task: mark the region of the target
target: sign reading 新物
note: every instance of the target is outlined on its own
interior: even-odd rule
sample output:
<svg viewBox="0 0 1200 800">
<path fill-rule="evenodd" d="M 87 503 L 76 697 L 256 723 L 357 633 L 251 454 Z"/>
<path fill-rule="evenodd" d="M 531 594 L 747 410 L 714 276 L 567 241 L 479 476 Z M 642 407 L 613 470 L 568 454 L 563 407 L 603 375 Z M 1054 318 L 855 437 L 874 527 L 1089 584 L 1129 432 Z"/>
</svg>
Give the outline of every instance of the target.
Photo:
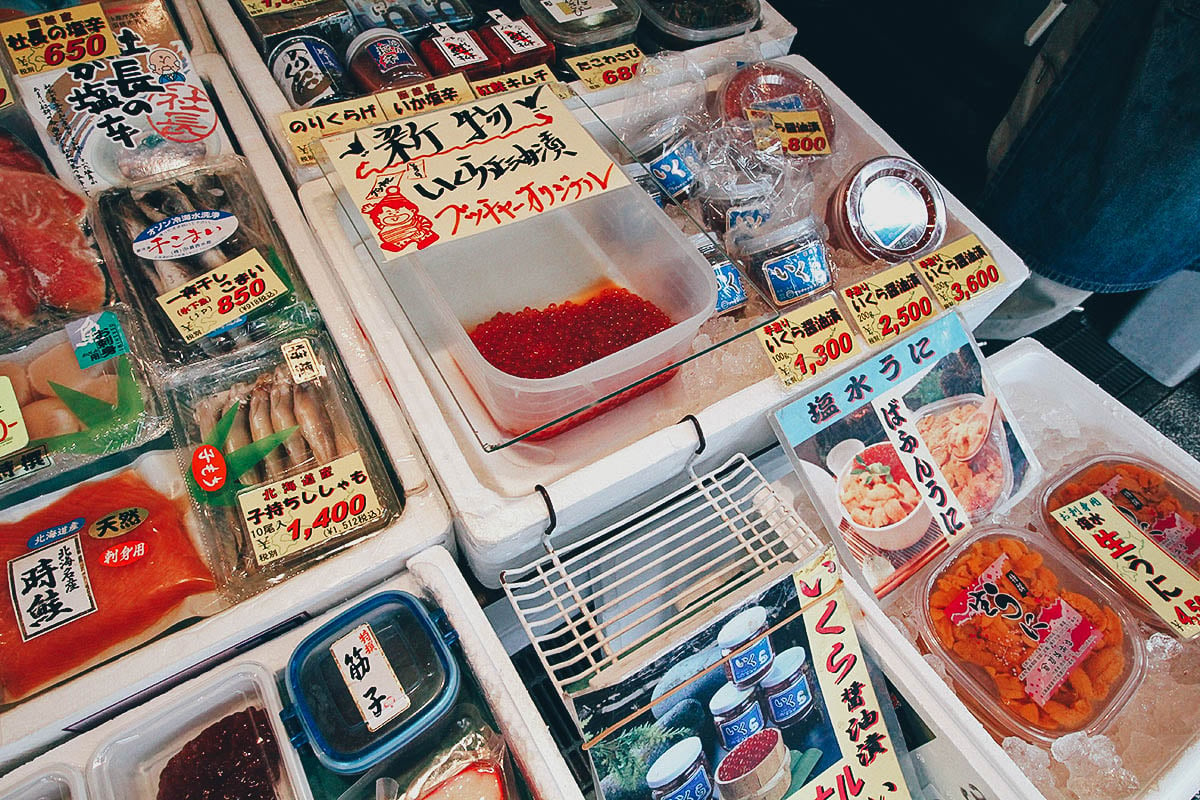
<svg viewBox="0 0 1200 800">
<path fill-rule="evenodd" d="M 100 3 L 89 3 L 64 10 L 34 15 L 11 21 L 0 23 L 0 33 L 11 61 L 19 76 L 27 76 L 50 70 L 55 70 L 113 56 L 118 53 L 118 45 Z"/>
<path fill-rule="evenodd" d="M 629 180 L 545 84 L 320 140 L 320 144 L 334 165 L 348 193 L 365 220 L 377 245 L 387 253 L 411 252 L 529 218 L 629 184 Z"/>
</svg>

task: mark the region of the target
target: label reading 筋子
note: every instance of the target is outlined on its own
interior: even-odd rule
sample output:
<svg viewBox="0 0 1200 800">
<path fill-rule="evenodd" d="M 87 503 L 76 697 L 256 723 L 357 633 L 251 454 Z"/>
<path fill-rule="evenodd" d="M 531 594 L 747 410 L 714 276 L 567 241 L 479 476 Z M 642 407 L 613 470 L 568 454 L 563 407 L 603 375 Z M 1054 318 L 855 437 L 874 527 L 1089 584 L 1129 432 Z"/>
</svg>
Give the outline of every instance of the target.
<svg viewBox="0 0 1200 800">
<path fill-rule="evenodd" d="M 411 700 L 397 677 L 370 624 L 364 622 L 331 644 L 330 653 L 357 708 L 370 732 L 378 730 L 409 708 Z"/>
</svg>

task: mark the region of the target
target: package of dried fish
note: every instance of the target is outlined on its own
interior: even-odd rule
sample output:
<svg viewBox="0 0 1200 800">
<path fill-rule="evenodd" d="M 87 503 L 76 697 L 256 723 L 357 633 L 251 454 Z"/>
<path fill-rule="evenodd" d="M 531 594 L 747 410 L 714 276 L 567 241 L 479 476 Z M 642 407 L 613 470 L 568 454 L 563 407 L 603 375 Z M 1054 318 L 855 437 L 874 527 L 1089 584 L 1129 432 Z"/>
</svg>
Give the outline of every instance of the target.
<svg viewBox="0 0 1200 800">
<path fill-rule="evenodd" d="M 126 305 L 117 305 L 106 310 L 46 325 L 0 341 L 0 496 L 9 495 L 17 489 L 90 463 L 104 456 L 138 446 L 166 432 L 168 426 L 148 376 L 146 354 L 150 349 Z"/>
<path fill-rule="evenodd" d="M 125 289 L 154 327 L 168 363 L 185 364 L 234 351 L 285 328 L 311 325 L 307 291 L 298 277 L 257 184 L 242 159 L 229 158 L 215 164 L 103 192 L 98 199 L 102 241 L 114 273 L 123 273 Z"/>
<path fill-rule="evenodd" d="M 226 555 L 228 576 L 235 581 L 276 580 L 300 566 L 382 528 L 398 515 L 401 505 L 365 419 L 326 334 L 311 329 L 294 338 L 280 337 L 260 342 L 247 349 L 177 373 L 167 389 L 181 457 L 194 497 L 212 530 L 227 538 L 220 543 Z"/>
</svg>

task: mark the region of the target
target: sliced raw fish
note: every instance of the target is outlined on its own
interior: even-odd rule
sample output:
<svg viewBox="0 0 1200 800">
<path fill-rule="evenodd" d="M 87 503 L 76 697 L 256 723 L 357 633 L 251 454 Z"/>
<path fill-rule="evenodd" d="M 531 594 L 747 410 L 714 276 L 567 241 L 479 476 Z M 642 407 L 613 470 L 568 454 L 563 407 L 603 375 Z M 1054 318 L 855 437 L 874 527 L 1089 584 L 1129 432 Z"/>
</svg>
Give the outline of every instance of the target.
<svg viewBox="0 0 1200 800">
<path fill-rule="evenodd" d="M 43 162 L 17 137 L 8 130 L 0 129 L 0 166 L 33 173 L 47 173 L 46 167 Z"/>
<path fill-rule="evenodd" d="M 0 321 L 12 328 L 25 328 L 33 323 L 38 304 L 33 288 L 30 274 L 26 268 L 14 255 L 7 245 L 0 239 Z"/>
</svg>

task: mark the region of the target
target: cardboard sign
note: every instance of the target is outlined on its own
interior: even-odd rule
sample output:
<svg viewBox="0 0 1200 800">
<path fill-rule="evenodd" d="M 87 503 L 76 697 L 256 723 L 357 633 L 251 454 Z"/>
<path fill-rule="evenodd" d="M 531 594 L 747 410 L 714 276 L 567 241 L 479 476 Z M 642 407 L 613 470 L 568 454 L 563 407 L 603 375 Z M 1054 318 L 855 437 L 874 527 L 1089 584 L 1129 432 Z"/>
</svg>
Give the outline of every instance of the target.
<svg viewBox="0 0 1200 800">
<path fill-rule="evenodd" d="M 56 70 L 113 56 L 118 53 L 118 46 L 104 11 L 99 3 L 90 3 L 63 10 L 33 15 L 16 20 L 0 23 L 0 35 L 3 39 L 12 64 L 20 77 Z"/>
</svg>

